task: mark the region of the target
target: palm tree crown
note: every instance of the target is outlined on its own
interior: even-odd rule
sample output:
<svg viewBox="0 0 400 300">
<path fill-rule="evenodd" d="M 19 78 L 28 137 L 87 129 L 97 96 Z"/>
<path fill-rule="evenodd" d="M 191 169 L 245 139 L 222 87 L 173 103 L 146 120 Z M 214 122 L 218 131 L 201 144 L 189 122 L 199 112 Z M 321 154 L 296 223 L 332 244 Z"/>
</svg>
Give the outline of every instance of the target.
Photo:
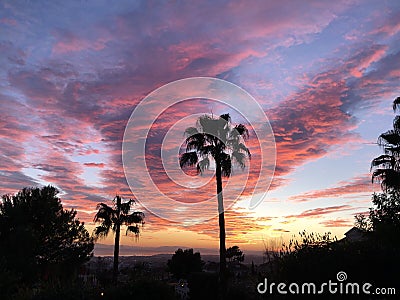
<svg viewBox="0 0 400 300">
<path fill-rule="evenodd" d="M 386 192 L 393 190 L 400 190 L 400 115 L 398 115 L 394 118 L 393 125 L 393 129 L 381 134 L 378 139 L 378 143 L 384 150 L 385 154 L 379 156 L 373 159 L 371 163 L 371 170 L 373 170 L 372 181 L 378 180 L 381 184 L 382 190 Z M 400 97 L 397 97 L 393 102 L 393 110 L 396 111 L 400 109 Z"/>
<path fill-rule="evenodd" d="M 96 227 L 94 233 L 96 237 L 103 238 L 107 236 L 111 230 L 115 233 L 118 226 L 125 225 L 126 227 L 126 235 L 130 232 L 135 234 L 138 238 L 140 231 L 139 225 L 144 225 L 144 213 L 137 211 L 131 212 L 131 208 L 136 202 L 132 199 L 126 202 L 122 203 L 121 201 L 121 197 L 117 195 L 113 201 L 113 206 L 111 207 L 104 203 L 99 203 L 97 206 L 98 211 L 94 218 L 94 223 L 100 223 L 100 225 Z"/>
<path fill-rule="evenodd" d="M 232 170 L 232 159 L 243 169 L 245 166 L 245 159 L 247 155 L 251 159 L 250 151 L 241 140 L 246 140 L 249 136 L 248 130 L 245 125 L 239 124 L 232 128 L 229 114 L 223 114 L 218 119 L 205 115 L 200 117 L 197 123 L 197 127 L 190 127 L 185 130 L 187 137 L 185 141 L 187 151 L 180 156 L 180 164 L 181 168 L 188 166 L 196 166 L 198 174 L 203 172 L 210 167 L 210 157 L 213 158 L 216 164 L 220 164 L 221 168 L 222 176 L 226 177 L 230 177 Z"/>
</svg>

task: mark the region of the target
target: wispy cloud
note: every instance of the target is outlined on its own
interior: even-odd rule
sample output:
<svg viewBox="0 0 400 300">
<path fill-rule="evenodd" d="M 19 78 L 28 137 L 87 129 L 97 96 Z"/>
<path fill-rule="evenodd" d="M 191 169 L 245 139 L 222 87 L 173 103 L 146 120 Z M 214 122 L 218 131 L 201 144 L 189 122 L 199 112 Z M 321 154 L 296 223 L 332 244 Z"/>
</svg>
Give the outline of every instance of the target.
<svg viewBox="0 0 400 300">
<path fill-rule="evenodd" d="M 352 179 L 347 181 L 342 181 L 337 183 L 336 186 L 320 190 L 316 190 L 293 196 L 290 197 L 289 200 L 301 202 L 308 201 L 321 198 L 333 198 L 340 197 L 353 194 L 359 194 L 359 193 L 371 195 L 373 192 L 373 188 L 371 184 L 371 179 L 370 174 L 365 174 Z"/>
<path fill-rule="evenodd" d="M 310 209 L 306 210 L 299 214 L 291 215 L 286 216 L 285 218 L 291 219 L 292 218 L 317 218 L 322 216 L 323 215 L 329 214 L 346 211 L 354 210 L 356 208 L 355 207 L 348 205 L 338 205 L 336 206 L 325 207 Z"/>
</svg>

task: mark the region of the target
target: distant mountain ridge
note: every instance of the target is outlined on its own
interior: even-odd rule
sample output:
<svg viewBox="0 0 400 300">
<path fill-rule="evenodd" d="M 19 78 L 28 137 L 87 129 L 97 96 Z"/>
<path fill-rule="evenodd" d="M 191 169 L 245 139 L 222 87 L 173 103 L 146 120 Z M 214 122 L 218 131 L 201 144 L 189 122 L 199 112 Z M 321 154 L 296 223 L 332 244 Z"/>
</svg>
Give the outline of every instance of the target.
<svg viewBox="0 0 400 300">
<path fill-rule="evenodd" d="M 185 249 L 191 248 L 193 247 L 182 246 L 170 246 L 148 247 L 136 246 L 120 245 L 120 256 L 137 256 L 139 257 L 144 256 L 165 257 L 169 259 L 172 255 L 178 248 Z M 193 248 L 195 252 L 200 252 L 203 260 L 210 261 L 218 261 L 219 257 L 219 253 L 218 249 L 208 248 Z M 97 256 L 113 256 L 113 245 L 101 244 L 95 244 L 94 255 Z M 248 251 L 244 250 L 245 258 L 245 263 L 251 263 L 252 259 L 256 263 L 261 263 L 262 259 L 263 251 Z"/>
</svg>

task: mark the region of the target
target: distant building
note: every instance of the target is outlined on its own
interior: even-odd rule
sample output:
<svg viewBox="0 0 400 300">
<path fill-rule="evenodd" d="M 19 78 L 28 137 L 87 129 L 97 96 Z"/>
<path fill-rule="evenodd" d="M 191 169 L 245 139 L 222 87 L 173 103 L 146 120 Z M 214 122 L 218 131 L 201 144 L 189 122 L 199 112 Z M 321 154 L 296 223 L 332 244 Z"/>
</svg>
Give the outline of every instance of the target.
<svg viewBox="0 0 400 300">
<path fill-rule="evenodd" d="M 355 242 L 365 240 L 366 236 L 366 231 L 355 227 L 352 227 L 352 228 L 345 233 L 344 232 L 345 237 L 343 240 L 351 242 Z"/>
</svg>

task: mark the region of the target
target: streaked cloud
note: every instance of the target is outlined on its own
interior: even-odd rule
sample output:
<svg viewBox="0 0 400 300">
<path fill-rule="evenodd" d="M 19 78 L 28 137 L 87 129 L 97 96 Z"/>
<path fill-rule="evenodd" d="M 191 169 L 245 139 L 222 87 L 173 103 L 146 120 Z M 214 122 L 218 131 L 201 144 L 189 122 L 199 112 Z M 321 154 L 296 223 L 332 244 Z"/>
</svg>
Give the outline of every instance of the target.
<svg viewBox="0 0 400 300">
<path fill-rule="evenodd" d="M 310 201 L 314 199 L 323 198 L 335 198 L 353 194 L 366 194 L 371 195 L 373 192 L 373 187 L 371 184 L 371 179 L 370 174 L 365 174 L 347 181 L 342 181 L 337 183 L 336 186 L 320 190 L 311 191 L 306 193 L 293 196 L 290 197 L 289 200 L 302 202 L 303 201 Z"/>
</svg>

